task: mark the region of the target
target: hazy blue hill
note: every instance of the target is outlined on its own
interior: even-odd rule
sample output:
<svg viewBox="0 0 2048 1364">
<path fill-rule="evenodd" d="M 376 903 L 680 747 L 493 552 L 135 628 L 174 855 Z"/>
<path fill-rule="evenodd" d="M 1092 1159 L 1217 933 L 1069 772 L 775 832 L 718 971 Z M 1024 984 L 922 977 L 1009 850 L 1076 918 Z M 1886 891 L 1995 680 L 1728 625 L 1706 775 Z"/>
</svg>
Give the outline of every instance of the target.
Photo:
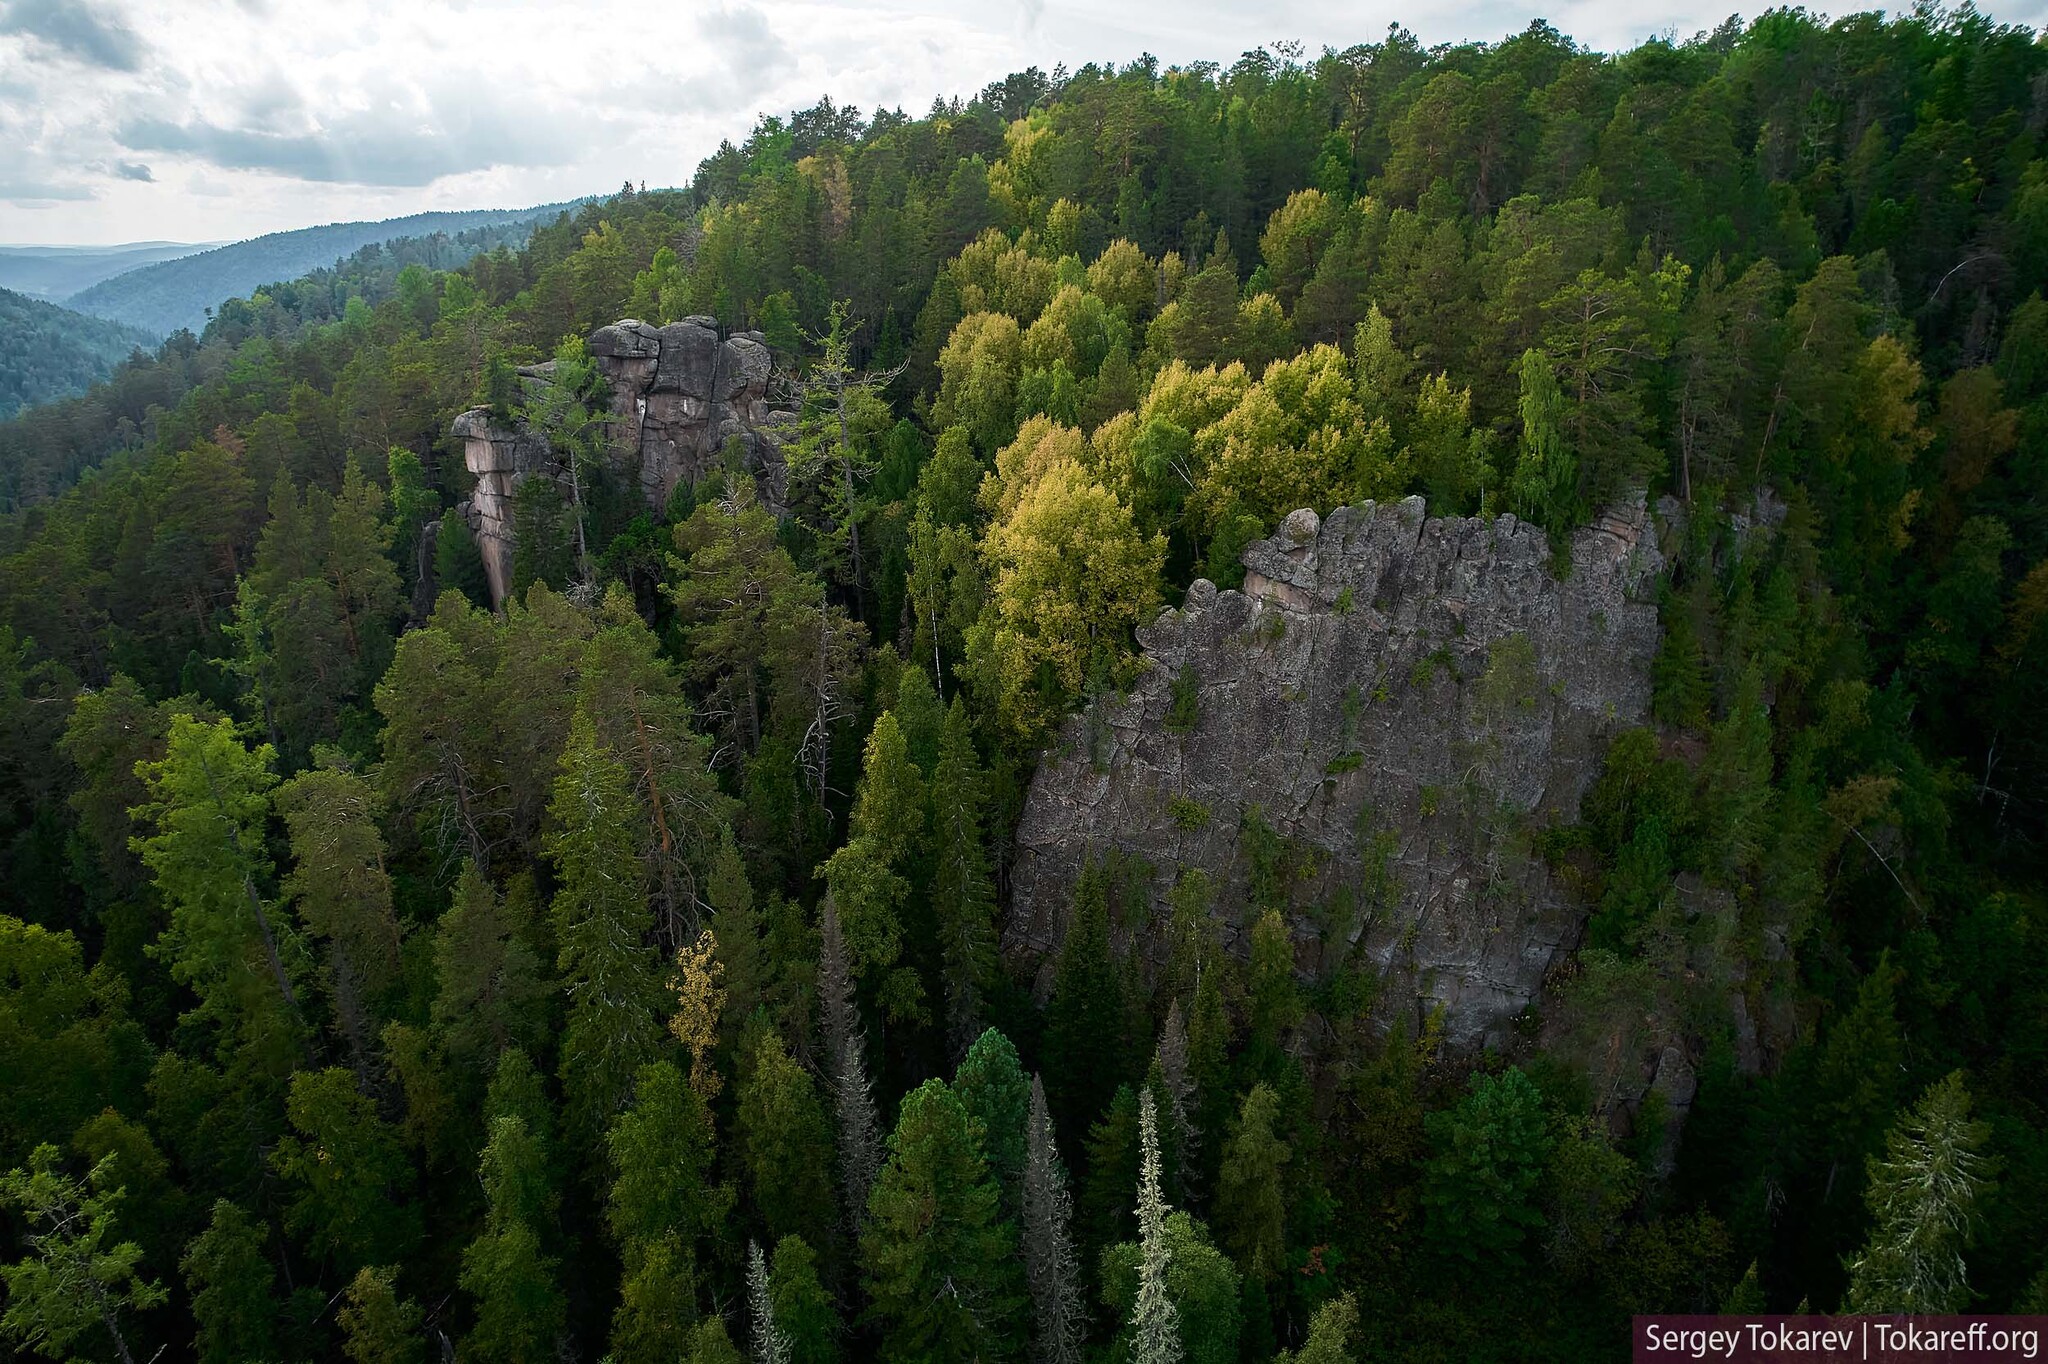
<svg viewBox="0 0 2048 1364">
<path fill-rule="evenodd" d="M 0 419 L 10 417 L 21 409 L 78 393 L 109 377 L 117 365 L 137 349 L 153 349 L 156 339 L 140 329 L 80 313 L 6 289 L 0 289 Z"/>
<path fill-rule="evenodd" d="M 138 242 L 107 246 L 0 246 L 0 287 L 58 303 L 107 279 L 144 266 L 195 254 L 219 243 Z"/>
<path fill-rule="evenodd" d="M 294 279 L 333 264 L 367 244 L 405 237 L 424 237 L 496 226 L 519 227 L 550 220 L 569 204 L 515 209 L 425 213 L 381 221 L 343 223 L 276 233 L 133 269 L 102 281 L 66 299 L 66 307 L 141 327 L 161 337 L 184 327 L 198 332 L 205 324 L 208 309 L 277 281 Z M 524 233 L 511 233 L 505 241 L 514 248 L 523 243 Z"/>
</svg>

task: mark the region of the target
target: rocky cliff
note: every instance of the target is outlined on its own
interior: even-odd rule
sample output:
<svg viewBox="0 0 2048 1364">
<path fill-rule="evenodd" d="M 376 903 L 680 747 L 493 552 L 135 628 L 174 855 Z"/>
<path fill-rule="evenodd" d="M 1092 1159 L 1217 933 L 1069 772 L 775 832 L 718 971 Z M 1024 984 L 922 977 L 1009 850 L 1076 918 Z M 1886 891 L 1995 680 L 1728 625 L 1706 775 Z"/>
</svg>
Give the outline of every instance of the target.
<svg viewBox="0 0 2048 1364">
<path fill-rule="evenodd" d="M 1207 871 L 1223 940 L 1240 952 L 1256 900 L 1285 907 L 1302 973 L 1315 975 L 1352 959 L 1379 977 L 1381 1015 L 1441 1010 L 1446 1040 L 1465 1047 L 1502 1039 L 1578 935 L 1582 915 L 1554 885 L 1532 842 L 1542 825 L 1573 819 L 1610 735 L 1645 718 L 1658 625 L 1647 589 L 1660 564 L 1639 502 L 1579 532 L 1561 580 L 1542 531 L 1514 519 L 1426 519 L 1420 497 L 1398 503 L 1292 514 L 1276 536 L 1247 549 L 1243 591 L 1220 591 L 1204 580 L 1139 635 L 1149 667 L 1131 692 L 1070 721 L 1033 780 L 1018 830 L 1005 953 L 1049 971 L 1084 859 L 1113 847 L 1149 864 L 1155 912 L 1139 943 L 1156 962 L 1163 953 L 1167 895 L 1183 868 Z"/>
<path fill-rule="evenodd" d="M 728 441 L 737 439 L 768 503 L 778 506 L 783 488 L 782 467 L 774 427 L 787 416 L 771 410 L 772 357 L 759 333 L 747 332 L 721 338 L 714 318 L 694 316 L 660 328 L 631 318 L 599 329 L 587 339 L 589 353 L 609 391 L 606 455 L 615 477 L 637 484 L 651 508 L 660 509 L 680 481 L 702 477 L 719 459 Z M 466 465 L 476 481 L 474 494 L 460 507 L 481 547 L 494 601 L 502 601 L 510 582 L 513 547 L 513 496 L 520 481 L 538 474 L 567 482 L 567 469 L 544 435 L 519 422 L 508 428 L 494 422 L 490 409 L 479 407 L 457 416 L 450 432 L 463 446 Z M 530 389 L 553 381 L 551 364 L 520 369 L 520 381 Z"/>
</svg>

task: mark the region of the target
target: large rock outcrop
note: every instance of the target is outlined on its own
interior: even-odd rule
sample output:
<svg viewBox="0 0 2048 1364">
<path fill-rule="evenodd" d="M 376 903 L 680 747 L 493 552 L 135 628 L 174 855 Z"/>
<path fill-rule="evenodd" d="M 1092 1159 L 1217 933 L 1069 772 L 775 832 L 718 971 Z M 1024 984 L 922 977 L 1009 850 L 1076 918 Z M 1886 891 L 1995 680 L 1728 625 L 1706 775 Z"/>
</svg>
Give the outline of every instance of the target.
<svg viewBox="0 0 2048 1364">
<path fill-rule="evenodd" d="M 588 352 L 609 392 L 605 452 L 615 477 L 637 484 L 650 508 L 661 509 L 679 482 L 701 478 L 721 459 L 727 442 L 736 438 L 767 502 L 779 506 L 785 484 L 776 427 L 790 416 L 771 407 L 772 356 L 759 333 L 747 332 L 721 338 L 714 318 L 695 316 L 660 328 L 631 318 L 599 329 L 587 339 Z M 494 601 L 502 601 L 512 578 L 514 495 L 521 480 L 542 475 L 567 484 L 568 470 L 545 436 L 522 423 L 499 424 L 489 408 L 478 407 L 456 417 L 450 432 L 463 445 L 465 464 L 476 481 L 473 495 L 460 509 L 481 547 Z M 529 394 L 554 381 L 551 363 L 519 369 L 519 380 Z"/>
<path fill-rule="evenodd" d="M 1502 1040 L 1580 931 L 1582 914 L 1554 884 L 1531 839 L 1543 825 L 1573 819 L 1612 733 L 1645 719 L 1658 626 L 1646 588 L 1660 566 L 1640 501 L 1579 532 L 1561 580 L 1542 531 L 1514 519 L 1426 519 L 1420 497 L 1288 517 L 1277 535 L 1246 550 L 1244 590 L 1220 592 L 1204 579 L 1139 635 L 1149 666 L 1131 692 L 1070 721 L 1034 777 L 1018 829 L 1005 953 L 1049 971 L 1085 858 L 1114 848 L 1150 864 L 1154 914 L 1138 941 L 1155 962 L 1164 954 L 1168 891 L 1184 867 L 1207 871 L 1224 942 L 1241 952 L 1254 894 L 1284 901 L 1301 971 L 1314 974 L 1351 959 L 1378 975 L 1382 1017 L 1441 1010 L 1445 1039 L 1461 1047 Z"/>
<path fill-rule="evenodd" d="M 513 521 L 514 495 L 519 482 L 529 476 L 564 477 L 555 452 L 545 437 L 521 424 L 509 428 L 495 425 L 489 408 L 475 408 L 456 417 L 450 433 L 463 444 L 465 464 L 475 481 L 471 497 L 456 508 L 467 521 L 481 552 L 494 604 L 503 600 L 511 580 L 514 544 Z"/>
<path fill-rule="evenodd" d="M 780 472 L 776 444 L 766 433 L 776 420 L 768 401 L 773 358 L 759 333 L 743 332 L 721 340 L 713 318 L 694 316 L 661 328 L 630 319 L 600 329 L 588 339 L 588 350 L 611 391 L 611 439 L 616 451 L 636 462 L 641 486 L 651 506 L 662 507 L 679 481 L 700 478 L 717 461 L 727 440 L 738 438 L 746 448 L 750 466 L 772 475 Z"/>
</svg>

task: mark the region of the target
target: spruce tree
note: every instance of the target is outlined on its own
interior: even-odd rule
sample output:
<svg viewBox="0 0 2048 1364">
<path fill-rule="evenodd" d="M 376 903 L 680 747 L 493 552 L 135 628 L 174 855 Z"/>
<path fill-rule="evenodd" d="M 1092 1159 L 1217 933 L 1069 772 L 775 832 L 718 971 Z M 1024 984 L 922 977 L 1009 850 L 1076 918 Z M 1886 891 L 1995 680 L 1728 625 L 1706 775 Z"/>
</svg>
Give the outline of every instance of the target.
<svg viewBox="0 0 2048 1364">
<path fill-rule="evenodd" d="M 520 924 L 517 911 L 534 897 L 501 895 L 473 862 L 465 861 L 453 891 L 451 903 L 435 926 L 434 959 L 437 987 L 430 1015 L 442 1049 L 451 1061 L 477 1075 L 487 1074 L 510 1048 L 533 1046 L 545 1030 L 550 989 L 544 967 L 526 939 L 532 925 Z"/>
<path fill-rule="evenodd" d="M 1126 1072 L 1127 1062 L 1121 1046 L 1126 1015 L 1122 976 L 1109 937 L 1109 894 L 1114 868 L 1100 862 L 1085 869 L 1074 890 L 1074 903 L 1055 969 L 1052 994 L 1047 1006 L 1045 1039 L 1046 1067 L 1053 1081 L 1049 1090 L 1061 1128 L 1072 1137 L 1092 1115 L 1102 1111 Z"/>
<path fill-rule="evenodd" d="M 857 1236 L 866 1223 L 870 1191 L 882 1164 L 879 1120 L 867 1077 L 864 1033 L 854 998 L 844 942 L 835 905 L 828 894 L 822 913 L 819 994 L 827 1047 L 827 1065 L 837 1119 L 841 1188 L 847 1211 L 847 1225 Z"/>
<path fill-rule="evenodd" d="M 982 833 L 984 796 L 982 771 L 973 743 L 970 718 L 963 699 L 957 696 L 946 714 L 931 786 L 932 837 L 932 903 L 939 930 L 949 1052 L 962 1057 L 979 1032 L 990 986 L 996 977 L 993 889 Z"/>
<path fill-rule="evenodd" d="M 932 1079 L 906 1097 L 890 1145 L 890 1157 L 872 1188 L 868 1221 L 860 1243 L 864 1281 L 882 1336 L 880 1358 L 893 1364 L 928 1361 L 955 1364 L 1009 1357 L 1015 1335 L 1014 1230 L 1001 1219 L 999 1193 L 978 1148 L 973 1121 L 949 1087 Z"/>
<path fill-rule="evenodd" d="M 1284 1253 L 1286 1206 L 1284 1171 L 1291 1152 L 1273 1131 L 1280 1103 L 1277 1095 L 1268 1085 L 1258 1084 L 1246 1095 L 1236 1124 L 1224 1148 L 1216 1199 L 1216 1212 L 1222 1226 L 1224 1243 L 1249 1281 L 1269 1282 L 1280 1273 Z"/>
<path fill-rule="evenodd" d="M 655 1055 L 662 1033 L 656 1011 L 663 999 L 657 959 L 645 942 L 652 921 L 639 885 L 634 804 L 624 767 L 599 746 L 591 717 L 580 708 L 571 724 L 569 745 L 562 755 L 551 812 L 558 828 L 545 841 L 561 882 L 553 903 L 561 975 L 570 1003 L 562 1045 L 561 1071 L 572 1127 L 586 1140 L 594 1143 L 628 1099 L 638 1069 Z"/>
<path fill-rule="evenodd" d="M 879 715 L 866 744 L 861 778 L 849 822 L 849 839 L 821 868 L 839 915 L 853 974 L 888 1002 L 890 1014 L 911 1019 L 920 1015 L 922 986 L 897 966 L 904 950 L 904 908 L 916 885 L 926 841 L 926 785 L 923 773 L 911 762 L 905 737 L 892 712 Z"/>
<path fill-rule="evenodd" d="M 1026 1134 L 1031 1092 L 1013 1044 L 1000 1032 L 990 1027 L 974 1043 L 954 1075 L 953 1090 L 981 1131 L 981 1150 L 1002 1190 L 1005 1216 L 1015 1217 L 1021 1205 L 1021 1183 L 1026 1161 Z"/>
<path fill-rule="evenodd" d="M 384 1018 L 386 998 L 398 980 L 400 931 L 392 906 L 391 882 L 384 865 L 384 842 L 377 826 L 378 803 L 374 789 L 362 777 L 341 768 L 325 768 L 300 774 L 277 791 L 277 804 L 290 834 L 295 869 L 282 882 L 306 930 L 326 945 L 328 958 L 325 978 L 360 1083 L 367 1083 L 372 1069 L 371 1042 Z"/>
<path fill-rule="evenodd" d="M 1194 1183 L 1191 1163 L 1196 1157 L 1199 1132 L 1194 1119 L 1199 1099 L 1191 1067 L 1188 1034 L 1180 1000 L 1171 1001 L 1155 1054 L 1155 1062 L 1160 1078 L 1160 1093 L 1166 1109 L 1167 1144 L 1177 1195 L 1185 1202 Z"/>
<path fill-rule="evenodd" d="M 729 805 L 708 766 L 709 741 L 692 727 L 693 712 L 677 671 L 662 654 L 656 636 L 642 620 L 627 589 L 616 584 L 607 591 L 582 662 L 580 700 L 592 718 L 600 744 L 624 766 L 635 802 L 635 829 L 646 892 L 660 942 L 668 952 L 678 949 L 698 932 L 703 874 L 719 847 Z"/>
<path fill-rule="evenodd" d="M 423 1314 L 418 1304 L 399 1295 L 396 1286 L 397 1271 L 394 1267 L 376 1268 L 364 1267 L 351 1282 L 346 1303 L 336 1315 L 344 1334 L 343 1351 L 352 1364 L 424 1364 L 424 1339 L 421 1332 Z"/>
<path fill-rule="evenodd" d="M 1141 1161 L 1137 1203 L 1141 1253 L 1139 1283 L 1131 1320 L 1133 1364 L 1177 1364 L 1183 1358 L 1177 1311 L 1167 1292 L 1170 1254 L 1166 1238 L 1167 1209 L 1161 1188 L 1160 1150 L 1158 1141 L 1155 1103 L 1149 1088 L 1139 1094 Z"/>
<path fill-rule="evenodd" d="M 1065 1170 L 1060 1159 L 1041 1080 L 1035 1076 L 1031 1079 L 1022 1203 L 1022 1251 L 1034 1318 L 1031 1353 L 1032 1364 L 1079 1364 L 1086 1327 L 1071 1229 L 1072 1207 Z"/>
<path fill-rule="evenodd" d="M 832 1139 L 829 1121 L 809 1071 L 790 1057 L 779 1035 L 769 1028 L 761 1032 L 740 1086 L 736 1136 L 750 1181 L 754 1204 L 770 1235 L 778 1239 L 799 1234 L 822 1244 L 831 1226 L 833 1194 L 829 1155 Z"/>
<path fill-rule="evenodd" d="M 700 1095 L 689 1086 L 675 1065 L 657 1061 L 640 1069 L 633 1104 L 612 1126 L 605 1145 L 610 1165 L 615 1172 L 606 1207 L 607 1223 L 630 1263 L 641 1248 L 671 1238 L 686 1249 L 721 1223 L 730 1205 L 731 1191 L 709 1184 L 714 1139 L 711 1118 Z"/>
<path fill-rule="evenodd" d="M 1348 1294 L 1324 1303 L 1311 1318 L 1308 1338 L 1297 1352 L 1282 1351 L 1275 1357 L 1274 1364 L 1354 1364 L 1349 1342 L 1358 1325 L 1358 1311 L 1355 1298 Z"/>
<path fill-rule="evenodd" d="M 751 1333 L 751 1357 L 754 1364 L 791 1364 L 790 1343 L 776 1324 L 768 1268 L 758 1242 L 750 1240 L 748 1246 L 747 1280 Z"/>
<path fill-rule="evenodd" d="M 346 1277 L 365 1265 L 399 1263 L 414 1249 L 421 1232 L 420 1208 L 409 1199 L 416 1176 L 396 1129 L 382 1118 L 374 1101 L 357 1090 L 351 1071 L 333 1068 L 294 1075 L 286 1109 L 293 1132 L 278 1143 L 270 1163 L 295 1194 L 284 1215 L 287 1228 L 301 1236 L 316 1255 L 338 1266 Z"/>
<path fill-rule="evenodd" d="M 1085 1174 L 1079 1189 L 1081 1238 L 1090 1256 L 1124 1240 L 1134 1228 L 1135 1195 L 1141 1167 L 1137 1093 L 1130 1085 L 1122 1085 L 1098 1121 L 1090 1127 L 1084 1149 Z"/>
<path fill-rule="evenodd" d="M 1979 1151 L 1990 1134 L 1990 1124 L 1970 1119 L 1970 1098 L 1959 1071 L 1934 1084 L 1887 1135 L 1885 1156 L 1871 1158 L 1865 1199 L 1875 1223 L 1864 1251 L 1849 1263 L 1850 1281 L 1843 1312 L 1858 1313 L 1954 1314 L 1966 1311 L 1973 1297 L 1962 1253 L 1972 1240 L 1980 1219 L 1977 1207 L 1990 1188 L 1995 1165 Z"/>
<path fill-rule="evenodd" d="M 557 1259 L 544 1252 L 541 1233 L 548 1202 L 545 1153 L 519 1117 L 507 1115 L 495 1118 L 479 1166 L 488 1208 L 484 1229 L 464 1251 L 459 1283 L 475 1304 L 475 1321 L 457 1353 L 461 1364 L 546 1364 L 556 1358 L 557 1340 L 566 1323 L 566 1303 L 556 1281 Z"/>
<path fill-rule="evenodd" d="M 790 1236 L 779 1241 L 773 1253 L 769 1277 L 771 1301 L 778 1326 L 788 1339 L 790 1364 L 834 1364 L 840 1358 L 839 1337 L 842 1328 L 831 1299 L 819 1279 L 816 1255 L 802 1237 Z"/>
<path fill-rule="evenodd" d="M 194 1342 L 195 1357 L 203 1364 L 233 1364 L 270 1357 L 275 1347 L 275 1276 L 266 1252 L 267 1230 L 227 1199 L 214 1203 L 209 1224 L 186 1248 L 180 1262 L 198 1332 Z"/>
</svg>

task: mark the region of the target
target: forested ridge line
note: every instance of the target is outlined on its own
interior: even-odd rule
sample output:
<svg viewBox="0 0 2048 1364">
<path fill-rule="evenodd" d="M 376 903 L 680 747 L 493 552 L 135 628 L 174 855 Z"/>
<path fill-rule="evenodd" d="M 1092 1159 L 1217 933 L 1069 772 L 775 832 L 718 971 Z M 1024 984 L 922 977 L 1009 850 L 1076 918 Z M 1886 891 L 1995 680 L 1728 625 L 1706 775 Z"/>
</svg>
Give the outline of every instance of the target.
<svg viewBox="0 0 2048 1364">
<path fill-rule="evenodd" d="M 1498 44 L 1249 53 L 1234 64 L 1030 70 L 916 118 L 832 105 L 763 120 L 675 191 L 622 192 L 452 270 L 379 257 L 259 292 L 91 393 L 0 427 L 0 840 L 0 1135 L 9 1339 L 52 1358 L 461 1361 L 1618 1359 L 1632 1312 L 1701 1310 L 2048 1311 L 2048 974 L 2042 852 L 2048 657 L 2048 47 L 1968 8 L 1827 21 L 1795 10 L 1606 56 L 1539 25 Z M 1043 979 L 998 953 L 1014 827 L 1038 758 L 1064 720 L 1134 685 L 1137 631 L 1201 577 L 1227 589 L 1284 516 L 1421 493 L 1434 516 L 1519 517 L 1563 549 L 1602 507 L 1646 495 L 1665 558 L 1650 724 L 1615 734 L 1576 819 L 1511 831 L 1585 909 L 1584 937 L 1502 1051 L 1459 1052 L 1430 1016 L 1390 1027 L 1336 905 L 1308 898 L 1307 853 L 1246 816 L 1247 889 L 1105 855 L 1088 864 Z M 699 316 L 764 337 L 795 418 L 779 435 L 787 483 L 757 487 L 741 450 L 653 507 L 605 435 L 592 332 Z M 491 610 L 451 419 L 474 406 L 551 440 L 564 474 L 518 485 L 511 598 Z M 1698 1076 L 1682 1107 L 1632 1067 L 1651 1036 Z M 1472 691 L 1489 706 L 1533 706 L 1502 649 Z M 1394 690 L 1432 684 L 1425 668 L 1356 687 L 1344 724 Z M 1165 921 L 1141 887 L 1173 879 Z"/>
</svg>

